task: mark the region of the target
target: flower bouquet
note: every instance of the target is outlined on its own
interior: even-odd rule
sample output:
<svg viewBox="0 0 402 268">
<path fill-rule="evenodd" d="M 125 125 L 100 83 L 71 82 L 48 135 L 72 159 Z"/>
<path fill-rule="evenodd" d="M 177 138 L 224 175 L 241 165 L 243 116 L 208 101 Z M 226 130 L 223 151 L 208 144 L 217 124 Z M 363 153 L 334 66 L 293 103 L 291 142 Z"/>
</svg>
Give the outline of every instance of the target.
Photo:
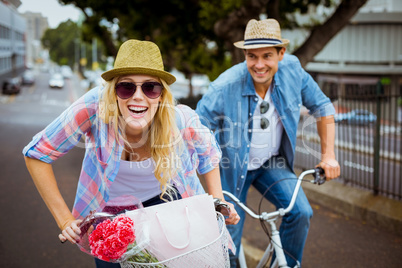
<svg viewBox="0 0 402 268">
<path fill-rule="evenodd" d="M 137 229 L 136 224 L 132 219 L 124 214 L 127 210 L 142 209 L 142 205 L 139 201 L 132 205 L 122 204 L 116 200 L 112 202 L 109 202 L 107 206 L 103 208 L 100 212 L 93 211 L 80 223 L 81 235 L 80 240 L 77 244 L 82 251 L 104 261 L 118 263 L 126 261 L 131 261 L 143 263 L 155 263 L 159 261 L 149 252 L 148 248 L 150 239 L 149 232 L 146 228 Z M 125 203 L 128 203 L 126 198 Z"/>
</svg>

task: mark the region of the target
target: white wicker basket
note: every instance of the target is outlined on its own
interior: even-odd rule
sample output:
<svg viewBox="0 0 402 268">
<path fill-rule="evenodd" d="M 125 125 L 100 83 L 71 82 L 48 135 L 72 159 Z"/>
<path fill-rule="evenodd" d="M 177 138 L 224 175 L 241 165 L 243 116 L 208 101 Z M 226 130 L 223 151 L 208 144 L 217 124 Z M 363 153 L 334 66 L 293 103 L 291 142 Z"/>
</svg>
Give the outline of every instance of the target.
<svg viewBox="0 0 402 268">
<path fill-rule="evenodd" d="M 128 261 L 120 263 L 122 268 L 182 268 L 186 267 L 199 268 L 229 268 L 230 264 L 228 252 L 228 244 L 229 240 L 224 218 L 223 215 L 217 212 L 217 217 L 220 234 L 219 237 L 210 243 L 204 246 L 181 255 L 156 263 L 141 263 Z"/>
</svg>

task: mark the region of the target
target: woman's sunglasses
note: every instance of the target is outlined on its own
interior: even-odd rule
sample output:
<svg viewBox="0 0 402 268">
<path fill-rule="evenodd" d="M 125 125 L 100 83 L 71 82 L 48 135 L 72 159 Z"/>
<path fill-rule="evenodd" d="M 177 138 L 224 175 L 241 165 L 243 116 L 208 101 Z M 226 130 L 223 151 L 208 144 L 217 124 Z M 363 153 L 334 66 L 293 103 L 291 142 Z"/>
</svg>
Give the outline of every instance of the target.
<svg viewBox="0 0 402 268">
<path fill-rule="evenodd" d="M 117 94 L 119 98 L 123 99 L 127 99 L 131 97 L 135 92 L 137 88 L 138 85 L 140 85 L 143 92 L 146 97 L 153 99 L 158 98 L 161 94 L 163 87 L 160 83 L 156 82 L 148 82 L 140 83 L 124 82 L 120 82 L 115 85 L 116 94 Z"/>
</svg>

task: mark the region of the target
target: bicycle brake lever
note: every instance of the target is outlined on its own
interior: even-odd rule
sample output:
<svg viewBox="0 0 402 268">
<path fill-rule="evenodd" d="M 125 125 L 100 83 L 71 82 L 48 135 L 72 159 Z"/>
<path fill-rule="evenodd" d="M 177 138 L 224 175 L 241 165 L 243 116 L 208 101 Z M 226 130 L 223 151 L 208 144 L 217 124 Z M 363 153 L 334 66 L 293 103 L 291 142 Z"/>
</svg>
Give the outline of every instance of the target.
<svg viewBox="0 0 402 268">
<path fill-rule="evenodd" d="M 326 178 L 324 170 L 320 167 L 316 167 L 318 168 L 315 168 L 314 179 L 312 182 L 312 183 L 320 185 L 324 184 L 326 182 Z"/>
</svg>

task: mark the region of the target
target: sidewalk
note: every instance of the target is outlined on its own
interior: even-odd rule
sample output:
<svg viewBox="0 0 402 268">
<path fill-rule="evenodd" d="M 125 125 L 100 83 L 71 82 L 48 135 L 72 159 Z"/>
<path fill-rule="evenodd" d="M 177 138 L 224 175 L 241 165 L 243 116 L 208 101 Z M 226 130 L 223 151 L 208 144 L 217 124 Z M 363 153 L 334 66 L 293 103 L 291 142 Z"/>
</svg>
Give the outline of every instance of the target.
<svg viewBox="0 0 402 268">
<path fill-rule="evenodd" d="M 336 181 L 332 181 L 319 186 L 308 183 L 303 183 L 302 186 L 309 200 L 320 205 L 330 208 L 336 212 L 348 217 L 362 221 L 369 225 L 388 230 L 402 236 L 402 202 L 381 196 L 375 196 L 369 191 L 343 185 L 342 183 Z M 255 267 L 263 255 L 263 251 L 254 247 L 243 238 L 242 242 L 244 249 L 247 261 L 251 265 L 248 267 Z"/>
<path fill-rule="evenodd" d="M 382 196 L 375 196 L 369 191 L 343 185 L 341 182 L 333 181 L 315 188 L 316 185 L 308 184 L 309 183 L 303 184 L 303 188 L 308 198 L 318 204 L 328 207 L 345 216 L 348 216 L 365 222 L 370 225 L 386 229 L 399 235 L 402 235 L 402 202 Z"/>
</svg>

